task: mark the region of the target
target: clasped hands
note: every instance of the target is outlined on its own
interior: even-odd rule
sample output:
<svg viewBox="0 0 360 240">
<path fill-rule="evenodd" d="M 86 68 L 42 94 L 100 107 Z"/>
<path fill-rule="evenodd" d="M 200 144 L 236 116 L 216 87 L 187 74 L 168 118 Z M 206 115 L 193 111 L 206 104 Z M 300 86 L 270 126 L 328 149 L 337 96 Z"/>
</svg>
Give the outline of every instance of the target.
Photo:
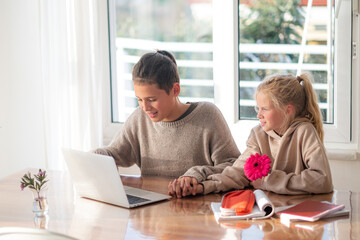
<svg viewBox="0 0 360 240">
<path fill-rule="evenodd" d="M 185 176 L 174 180 L 169 183 L 168 188 L 168 195 L 173 196 L 171 197 L 181 198 L 190 195 L 195 195 L 204 192 L 204 188 L 202 184 L 199 184 L 196 178 L 187 176 Z M 249 183 L 255 189 L 261 189 L 262 185 L 263 179 L 258 179 Z"/>
<path fill-rule="evenodd" d="M 173 197 L 181 198 L 190 195 L 195 195 L 199 193 L 203 193 L 204 189 L 202 184 L 199 184 L 196 178 L 192 177 L 185 176 L 174 180 L 169 183 L 168 188 L 168 194 Z"/>
</svg>

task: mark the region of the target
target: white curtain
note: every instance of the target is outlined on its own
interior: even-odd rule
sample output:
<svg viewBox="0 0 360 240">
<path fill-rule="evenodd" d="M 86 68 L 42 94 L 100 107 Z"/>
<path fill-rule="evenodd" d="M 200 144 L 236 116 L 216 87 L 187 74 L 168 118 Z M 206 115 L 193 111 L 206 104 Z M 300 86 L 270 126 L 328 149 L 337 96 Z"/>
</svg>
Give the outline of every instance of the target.
<svg viewBox="0 0 360 240">
<path fill-rule="evenodd" d="M 104 82 L 108 81 L 107 36 L 107 15 L 106 0 L 49 0 L 40 2 L 40 18 L 43 98 L 46 161 L 47 169 L 64 169 L 65 165 L 61 151 L 62 147 L 88 151 L 102 145 L 102 117 L 103 113 L 102 98 L 102 91 Z"/>
</svg>

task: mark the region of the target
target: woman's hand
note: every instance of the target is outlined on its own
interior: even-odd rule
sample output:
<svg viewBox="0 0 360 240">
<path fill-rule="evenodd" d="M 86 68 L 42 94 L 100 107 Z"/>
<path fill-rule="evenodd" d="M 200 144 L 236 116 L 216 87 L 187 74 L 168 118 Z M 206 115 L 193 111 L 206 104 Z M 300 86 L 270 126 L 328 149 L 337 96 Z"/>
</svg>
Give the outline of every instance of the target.
<svg viewBox="0 0 360 240">
<path fill-rule="evenodd" d="M 184 197 L 190 195 L 196 195 L 197 193 L 201 193 L 204 191 L 203 186 L 202 184 L 199 184 L 196 178 L 192 177 L 184 176 L 186 177 L 181 177 L 170 182 L 168 186 L 168 194 L 171 196 L 179 198 Z"/>
</svg>

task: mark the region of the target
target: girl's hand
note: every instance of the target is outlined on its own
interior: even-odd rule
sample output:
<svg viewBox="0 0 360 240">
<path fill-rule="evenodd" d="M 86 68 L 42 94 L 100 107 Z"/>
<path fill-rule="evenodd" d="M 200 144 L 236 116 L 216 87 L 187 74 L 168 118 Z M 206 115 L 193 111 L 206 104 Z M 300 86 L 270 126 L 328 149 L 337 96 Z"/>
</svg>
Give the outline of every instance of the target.
<svg viewBox="0 0 360 240">
<path fill-rule="evenodd" d="M 184 176 L 186 177 L 181 177 L 169 183 L 168 188 L 168 194 L 171 196 L 179 198 L 184 197 L 190 195 L 196 195 L 197 193 L 201 193 L 203 192 L 203 188 L 202 184 L 199 184 L 196 178 L 190 177 Z"/>
</svg>

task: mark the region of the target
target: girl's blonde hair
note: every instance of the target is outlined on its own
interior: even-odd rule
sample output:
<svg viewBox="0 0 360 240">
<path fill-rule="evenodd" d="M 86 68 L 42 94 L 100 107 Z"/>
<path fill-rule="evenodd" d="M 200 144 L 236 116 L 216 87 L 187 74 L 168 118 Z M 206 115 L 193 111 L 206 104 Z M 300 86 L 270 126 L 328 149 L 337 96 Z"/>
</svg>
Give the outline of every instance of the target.
<svg viewBox="0 0 360 240">
<path fill-rule="evenodd" d="M 295 121 L 304 121 L 312 123 L 316 130 L 322 142 L 324 137 L 322 118 L 320 109 L 317 103 L 317 98 L 314 90 L 312 86 L 312 76 L 306 73 L 297 77 L 290 75 L 273 75 L 266 77 L 263 81 L 257 88 L 256 95 L 261 92 L 269 97 L 275 108 L 284 111 L 284 116 L 288 116 L 285 113 L 286 109 L 285 106 L 290 104 L 294 106 L 295 110 L 295 114 L 291 119 L 287 118 L 284 124 L 283 128 L 286 129 Z"/>
</svg>

